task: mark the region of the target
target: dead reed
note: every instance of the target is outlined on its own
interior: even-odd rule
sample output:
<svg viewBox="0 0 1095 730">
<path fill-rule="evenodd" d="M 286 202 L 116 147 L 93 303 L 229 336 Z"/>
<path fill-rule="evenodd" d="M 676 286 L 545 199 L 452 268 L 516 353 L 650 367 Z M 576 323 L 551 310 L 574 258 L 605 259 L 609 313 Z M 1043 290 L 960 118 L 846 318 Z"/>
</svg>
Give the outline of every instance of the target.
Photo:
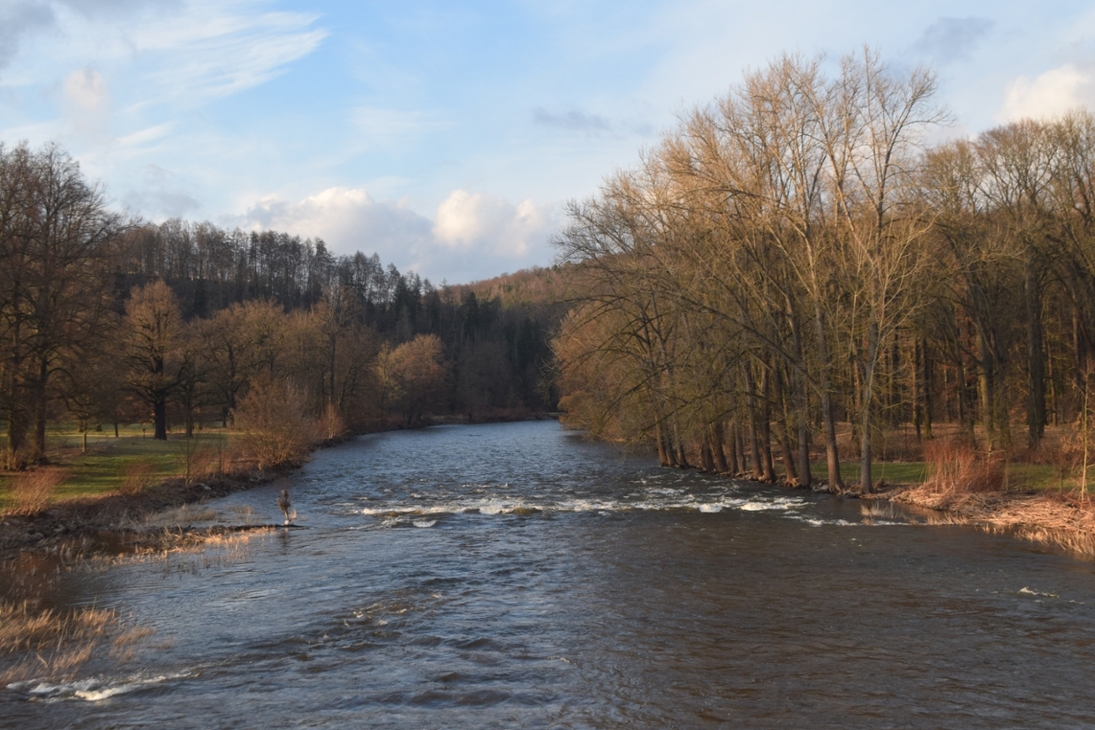
<svg viewBox="0 0 1095 730">
<path fill-rule="evenodd" d="M 928 467 L 928 478 L 918 489 L 929 495 L 933 495 L 940 505 L 963 495 L 1003 491 L 1005 477 L 1003 468 L 999 460 L 990 454 L 978 451 L 970 440 L 958 438 L 928 442 L 924 446 L 924 454 Z"/>
<path fill-rule="evenodd" d="M 88 660 L 116 622 L 116 617 L 113 611 L 91 607 L 60 611 L 41 607 L 29 600 L 18 603 L 0 602 L 0 686 L 44 675 L 53 678 L 68 677 Z M 14 662 L 8 666 L 1 665 L 7 658 Z"/>
<path fill-rule="evenodd" d="M 45 467 L 18 473 L 11 477 L 10 486 L 13 499 L 7 513 L 18 515 L 32 515 L 37 514 L 49 508 L 59 487 L 69 478 L 70 474 L 66 469 Z"/>
</svg>

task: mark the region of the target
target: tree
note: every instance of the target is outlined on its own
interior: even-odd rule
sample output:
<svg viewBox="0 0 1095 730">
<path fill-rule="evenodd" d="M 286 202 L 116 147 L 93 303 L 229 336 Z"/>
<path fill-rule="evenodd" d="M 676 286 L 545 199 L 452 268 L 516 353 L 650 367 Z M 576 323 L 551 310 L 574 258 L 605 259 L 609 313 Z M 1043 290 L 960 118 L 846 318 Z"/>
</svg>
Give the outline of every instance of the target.
<svg viewBox="0 0 1095 730">
<path fill-rule="evenodd" d="M 108 212 L 101 189 L 85 181 L 76 162 L 53 144 L 34 153 L 24 144 L 10 150 L 0 145 L 0 275 L 0 339 L 2 343 L 3 406 L 8 427 L 8 463 L 16 466 L 24 460 L 27 430 L 33 425 L 33 442 L 27 456 L 32 460 L 42 460 L 46 445 L 46 425 L 51 379 L 68 363 L 78 362 L 92 346 L 108 307 L 103 285 L 109 246 L 122 227 L 117 216 Z"/>
<path fill-rule="evenodd" d="M 128 382 L 140 399 L 151 408 L 154 422 L 154 439 L 167 440 L 167 399 L 179 386 L 186 373 L 187 361 L 181 355 L 180 348 L 183 323 L 177 300 L 170 288 L 161 280 L 134 290 L 127 304 L 122 334 L 128 373 Z"/>
<path fill-rule="evenodd" d="M 402 413 L 405 422 L 408 426 L 420 423 L 424 414 L 439 404 L 447 379 L 447 367 L 440 338 L 433 334 L 417 336 L 414 340 L 389 350 L 382 351 L 377 361 L 378 381 L 387 388 L 387 402 L 389 407 Z"/>
</svg>

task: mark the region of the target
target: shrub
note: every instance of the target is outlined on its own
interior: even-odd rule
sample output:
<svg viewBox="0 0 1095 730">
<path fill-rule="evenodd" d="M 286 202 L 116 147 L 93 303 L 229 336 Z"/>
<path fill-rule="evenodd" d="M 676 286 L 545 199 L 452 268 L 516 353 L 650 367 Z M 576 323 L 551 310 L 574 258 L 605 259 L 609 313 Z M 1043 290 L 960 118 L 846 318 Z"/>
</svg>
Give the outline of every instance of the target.
<svg viewBox="0 0 1095 730">
<path fill-rule="evenodd" d="M 1004 482 L 1004 472 L 999 462 L 986 455 L 980 455 L 971 441 L 965 437 L 927 442 L 924 447 L 925 460 L 928 464 L 929 476 L 923 486 L 926 490 L 939 494 L 955 494 L 998 491 L 1002 489 Z"/>
<path fill-rule="evenodd" d="M 306 399 L 303 393 L 289 382 L 265 379 L 255 382 L 235 413 L 235 420 L 237 445 L 242 456 L 262 470 L 275 469 L 300 463 L 313 445 L 321 438 L 314 423 L 306 414 Z"/>
</svg>

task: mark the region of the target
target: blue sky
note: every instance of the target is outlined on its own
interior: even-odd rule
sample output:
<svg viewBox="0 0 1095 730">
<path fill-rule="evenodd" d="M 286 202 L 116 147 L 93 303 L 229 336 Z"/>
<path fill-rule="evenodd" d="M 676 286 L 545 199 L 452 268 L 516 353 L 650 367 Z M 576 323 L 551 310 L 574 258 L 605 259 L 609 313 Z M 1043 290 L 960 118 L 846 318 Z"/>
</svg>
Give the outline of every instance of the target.
<svg viewBox="0 0 1095 730">
<path fill-rule="evenodd" d="M 969 135 L 1022 116 L 1051 116 L 1079 103 L 1095 106 L 1095 2 L 891 2 L 844 0 L 756 3 L 703 0 L 424 2 L 248 0 L 0 0 L 0 142 L 57 142 L 78 160 L 88 177 L 102 182 L 113 205 L 156 222 L 174 216 L 249 229 L 265 227 L 323 238 L 336 253 L 363 251 L 439 282 L 464 282 L 553 261 L 549 238 L 561 226 L 564 201 L 589 197 L 612 170 L 631 166 L 685 112 L 724 93 L 750 68 L 759 68 L 785 51 L 836 58 L 869 44 L 896 68 L 930 63 L 940 78 L 939 101 L 951 109 L 955 122 L 942 135 Z"/>
</svg>

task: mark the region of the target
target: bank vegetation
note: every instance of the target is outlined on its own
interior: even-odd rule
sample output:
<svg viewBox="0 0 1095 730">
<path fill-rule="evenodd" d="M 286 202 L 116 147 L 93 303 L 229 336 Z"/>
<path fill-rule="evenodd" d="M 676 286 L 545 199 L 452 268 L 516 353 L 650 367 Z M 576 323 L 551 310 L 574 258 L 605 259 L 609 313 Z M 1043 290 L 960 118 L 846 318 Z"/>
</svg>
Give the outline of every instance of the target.
<svg viewBox="0 0 1095 730">
<path fill-rule="evenodd" d="M 1095 411 L 1095 116 L 1081 108 L 1057 120 L 1015 122 L 963 139 L 941 142 L 949 115 L 935 102 L 936 79 L 927 69 L 896 70 L 868 49 L 833 62 L 788 55 L 747 76 L 727 94 L 687 114 L 634 168 L 610 175 L 593 198 L 569 205 L 569 225 L 557 241 L 565 259 L 576 267 L 584 297 L 567 317 L 555 344 L 565 420 L 603 437 L 655 444 L 663 465 L 687 466 L 845 493 L 871 493 L 878 455 L 928 461 L 936 494 L 953 476 L 968 492 L 1005 487 L 1010 464 L 1023 461 L 1061 467 L 1082 501 L 1087 495 Z M 849 460 L 859 464 L 854 484 L 844 481 Z"/>
</svg>

